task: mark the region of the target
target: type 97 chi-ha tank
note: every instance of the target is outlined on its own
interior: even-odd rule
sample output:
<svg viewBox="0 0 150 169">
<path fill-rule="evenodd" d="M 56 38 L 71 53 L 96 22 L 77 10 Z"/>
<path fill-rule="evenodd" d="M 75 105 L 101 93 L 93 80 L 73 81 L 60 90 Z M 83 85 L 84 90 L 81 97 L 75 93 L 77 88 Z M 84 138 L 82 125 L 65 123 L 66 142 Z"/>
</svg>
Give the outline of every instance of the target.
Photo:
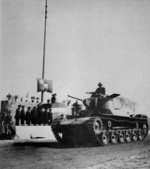
<svg viewBox="0 0 150 169">
<path fill-rule="evenodd" d="M 142 140 L 147 136 L 148 132 L 148 119 L 146 115 L 141 114 L 124 116 L 118 115 L 114 115 L 111 109 L 105 105 L 116 98 L 118 98 L 119 94 L 113 94 L 109 96 L 98 94 L 92 92 L 89 94 L 92 94 L 90 98 L 83 100 L 70 96 L 69 97 L 82 101 L 86 108 L 83 111 L 77 101 L 74 105 L 73 111 L 72 115 L 69 115 L 65 117 L 61 116 L 53 120 L 51 127 L 54 134 L 57 140 L 61 143 L 67 145 L 83 145 L 86 143 L 90 143 L 103 146 L 109 143 L 115 144 L 119 142 L 121 143 Z"/>
</svg>

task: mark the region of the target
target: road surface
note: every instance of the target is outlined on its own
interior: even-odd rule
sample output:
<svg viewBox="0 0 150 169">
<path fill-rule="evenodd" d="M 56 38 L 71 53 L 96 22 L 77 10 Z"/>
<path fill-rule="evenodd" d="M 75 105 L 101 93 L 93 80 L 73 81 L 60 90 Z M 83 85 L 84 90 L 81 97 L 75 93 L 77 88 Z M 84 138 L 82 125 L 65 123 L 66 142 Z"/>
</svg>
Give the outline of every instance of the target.
<svg viewBox="0 0 150 169">
<path fill-rule="evenodd" d="M 150 134 L 145 140 L 137 142 L 127 143 L 123 144 L 109 145 L 105 147 L 87 147 L 89 146 L 81 147 L 75 147 L 77 148 L 69 147 L 63 147 L 58 143 L 54 141 L 45 140 L 43 141 L 39 140 L 25 141 L 0 141 L 0 169 L 146 169 L 150 168 Z"/>
</svg>

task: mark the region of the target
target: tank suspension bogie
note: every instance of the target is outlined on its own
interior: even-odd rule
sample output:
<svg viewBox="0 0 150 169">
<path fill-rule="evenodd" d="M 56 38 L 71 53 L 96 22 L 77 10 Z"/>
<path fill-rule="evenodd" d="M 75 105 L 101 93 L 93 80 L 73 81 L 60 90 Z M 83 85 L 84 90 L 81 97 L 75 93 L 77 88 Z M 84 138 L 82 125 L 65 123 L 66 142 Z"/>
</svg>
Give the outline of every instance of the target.
<svg viewBox="0 0 150 169">
<path fill-rule="evenodd" d="M 104 146 L 108 144 L 109 142 L 109 132 L 107 130 L 103 130 L 97 137 L 98 137 L 100 145 Z"/>
<path fill-rule="evenodd" d="M 131 131 L 130 130 L 126 130 L 125 132 L 125 136 L 126 142 L 129 142 L 127 143 L 131 142 Z"/>
<path fill-rule="evenodd" d="M 125 131 L 124 130 L 120 130 L 118 131 L 119 135 L 118 133 L 118 139 L 120 143 L 124 143 L 125 141 Z"/>
<path fill-rule="evenodd" d="M 144 135 L 147 135 L 148 133 L 148 125 L 144 124 L 143 125 L 143 131 Z"/>
<path fill-rule="evenodd" d="M 112 144 L 116 144 L 118 141 L 118 132 L 114 130 L 110 131 L 110 141 Z"/>
<path fill-rule="evenodd" d="M 141 128 L 140 130 L 139 128 L 138 133 L 138 138 L 140 141 L 144 139 L 144 134 Z"/>
<path fill-rule="evenodd" d="M 138 130 L 137 129 L 133 129 L 131 135 L 132 142 L 133 141 L 137 141 L 138 139 Z"/>
<path fill-rule="evenodd" d="M 76 143 L 83 144 L 89 142 L 93 143 L 93 144 L 105 146 L 109 144 L 109 143 L 113 144 L 122 143 L 130 143 L 131 141 L 135 142 L 136 141 L 145 139 L 148 133 L 148 123 L 146 122 L 133 122 L 126 125 L 126 123 L 121 123 L 120 121 L 116 121 L 112 119 L 107 119 L 103 117 L 92 117 L 89 119 L 84 123 L 80 124 L 62 125 L 53 123 L 52 128 L 52 130 L 57 141 L 63 144 L 70 145 L 74 144 L 79 145 Z"/>
</svg>

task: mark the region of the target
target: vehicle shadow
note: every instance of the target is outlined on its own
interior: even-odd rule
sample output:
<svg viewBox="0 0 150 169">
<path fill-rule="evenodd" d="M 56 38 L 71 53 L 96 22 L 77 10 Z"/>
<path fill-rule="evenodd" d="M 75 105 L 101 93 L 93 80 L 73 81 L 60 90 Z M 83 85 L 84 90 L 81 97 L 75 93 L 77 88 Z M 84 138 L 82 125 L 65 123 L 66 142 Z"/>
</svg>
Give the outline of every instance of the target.
<svg viewBox="0 0 150 169">
<path fill-rule="evenodd" d="M 73 148 L 85 148 L 94 147 L 96 146 L 88 143 L 83 145 L 63 145 L 58 142 L 54 141 L 53 142 L 49 141 L 34 141 L 30 140 L 32 141 L 17 142 L 15 142 L 11 145 L 15 147 L 29 146 L 40 147 L 44 147 L 58 149 L 62 149 L 66 148 L 64 149 L 68 148 L 66 149 Z"/>
</svg>

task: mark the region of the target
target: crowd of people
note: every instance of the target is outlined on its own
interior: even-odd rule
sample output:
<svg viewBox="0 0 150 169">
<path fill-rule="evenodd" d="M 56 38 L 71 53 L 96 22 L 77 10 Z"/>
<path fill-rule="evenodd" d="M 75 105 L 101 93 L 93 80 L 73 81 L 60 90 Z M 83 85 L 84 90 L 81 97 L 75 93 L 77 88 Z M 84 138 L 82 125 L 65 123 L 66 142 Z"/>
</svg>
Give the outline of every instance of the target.
<svg viewBox="0 0 150 169">
<path fill-rule="evenodd" d="M 10 111 L 6 112 L 8 113 L 0 114 L 0 139 L 12 139 L 12 138 L 15 134 L 15 125 L 13 121 L 12 122 L 12 117 Z"/>
<path fill-rule="evenodd" d="M 20 125 L 24 126 L 22 125 L 29 125 L 27 126 L 34 125 L 50 125 L 52 122 L 52 117 L 51 108 L 49 107 L 45 107 L 39 104 L 39 105 L 36 106 L 31 108 L 32 107 L 27 107 L 26 110 L 24 105 L 18 105 L 18 108 L 16 109 L 15 118 L 15 124 L 16 126 Z"/>
</svg>

